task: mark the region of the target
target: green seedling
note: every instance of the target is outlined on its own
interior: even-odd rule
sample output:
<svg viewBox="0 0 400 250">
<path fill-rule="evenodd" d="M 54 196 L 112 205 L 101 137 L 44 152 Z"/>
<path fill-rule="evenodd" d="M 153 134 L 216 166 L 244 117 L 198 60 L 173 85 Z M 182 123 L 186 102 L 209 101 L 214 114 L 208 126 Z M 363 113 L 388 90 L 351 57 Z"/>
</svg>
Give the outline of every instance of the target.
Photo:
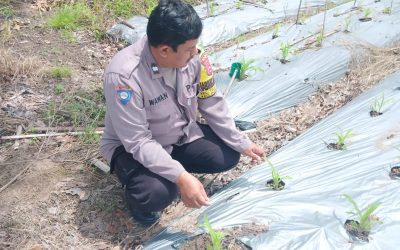
<svg viewBox="0 0 400 250">
<path fill-rule="evenodd" d="M 288 58 L 292 51 L 292 45 L 288 43 L 281 43 L 280 46 L 281 53 L 281 57 L 280 59 L 281 63 L 285 64 L 285 63 L 289 62 L 288 59 Z"/>
<path fill-rule="evenodd" d="M 354 211 L 350 211 L 346 213 L 353 215 L 357 217 L 357 222 L 355 221 L 350 221 L 351 226 L 359 233 L 364 232 L 370 232 L 373 226 L 376 224 L 383 223 L 381 222 L 380 222 L 378 217 L 374 216 L 373 213 L 380 205 L 379 201 L 372 204 L 371 204 L 364 209 L 362 210 L 358 207 L 357 203 L 349 195 L 343 194 L 342 197 L 348 200 L 352 205 L 354 209 Z"/>
<path fill-rule="evenodd" d="M 350 138 L 351 137 L 355 135 L 352 132 L 352 130 L 349 130 L 344 133 L 338 133 L 337 136 L 337 142 L 336 142 L 338 149 L 345 149 L 346 147 L 345 143 L 346 139 Z"/>
<path fill-rule="evenodd" d="M 214 1 L 210 1 L 209 6 L 209 12 L 210 16 L 214 16 L 216 13 L 217 9 L 217 5 Z"/>
<path fill-rule="evenodd" d="M 349 29 L 349 27 L 351 23 L 351 19 L 352 18 L 348 17 L 344 19 L 344 29 L 343 31 L 347 33 L 350 32 Z"/>
<path fill-rule="evenodd" d="M 385 99 L 384 93 L 382 93 L 381 97 L 375 97 L 373 105 L 371 107 L 370 115 L 374 117 L 374 116 L 378 116 L 382 114 L 382 110 L 383 106 L 390 102 L 390 98 L 389 100 Z"/>
<path fill-rule="evenodd" d="M 336 133 L 337 138 L 335 143 L 331 143 L 327 144 L 328 149 L 333 149 L 342 150 L 346 149 L 346 145 L 345 143 L 346 139 L 350 138 L 350 137 L 354 136 L 351 129 L 345 132 L 346 133 L 341 132 L 337 134 Z"/>
<path fill-rule="evenodd" d="M 316 42 L 318 47 L 322 46 L 322 44 L 324 37 L 324 33 L 322 29 L 317 36 L 316 38 Z"/>
<path fill-rule="evenodd" d="M 280 22 L 279 24 L 278 22 L 274 27 L 272 35 L 272 39 L 274 39 L 278 37 L 278 34 L 280 30 L 281 26 Z"/>
<path fill-rule="evenodd" d="M 272 163 L 269 159 L 265 157 L 265 160 L 271 168 L 272 179 L 272 183 L 267 183 L 267 187 L 268 186 L 277 191 L 282 190 L 284 187 L 283 179 L 290 179 L 290 177 L 288 176 L 281 176 Z"/>
<path fill-rule="evenodd" d="M 248 73 L 251 72 L 255 73 L 256 72 L 262 72 L 263 70 L 259 67 L 252 65 L 257 61 L 254 59 L 249 59 L 247 60 L 243 58 L 240 62 L 240 71 L 239 80 L 242 80 L 248 77 Z"/>
<path fill-rule="evenodd" d="M 385 7 L 382 12 L 385 14 L 391 14 L 391 8 L 389 7 Z"/>
<path fill-rule="evenodd" d="M 236 10 L 237 9 L 242 9 L 242 4 L 241 0 L 236 0 L 235 3 Z"/>
<path fill-rule="evenodd" d="M 64 92 L 65 88 L 64 89 L 64 85 L 58 83 L 58 85 L 57 83 L 54 87 L 54 92 L 57 96 L 58 95 Z"/>
<path fill-rule="evenodd" d="M 209 236 L 210 234 L 212 245 L 207 245 L 207 250 L 222 250 L 222 241 L 227 234 L 222 232 L 216 231 L 212 228 L 207 216 L 206 214 L 204 217 L 204 222 L 201 226 L 205 227 L 207 229 Z"/>
<path fill-rule="evenodd" d="M 149 17 L 152 12 L 157 5 L 158 5 L 158 1 L 156 0 L 146 0 L 146 15 Z"/>
<path fill-rule="evenodd" d="M 369 8 L 364 8 L 363 12 L 364 14 L 364 18 L 369 18 L 372 12 L 373 11 Z"/>
</svg>

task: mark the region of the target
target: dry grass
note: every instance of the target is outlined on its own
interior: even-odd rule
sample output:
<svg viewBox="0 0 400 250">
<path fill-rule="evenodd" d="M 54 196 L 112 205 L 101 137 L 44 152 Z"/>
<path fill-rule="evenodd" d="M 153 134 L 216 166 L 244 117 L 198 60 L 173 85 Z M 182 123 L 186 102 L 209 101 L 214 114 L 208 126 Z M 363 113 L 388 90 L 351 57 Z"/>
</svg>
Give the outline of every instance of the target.
<svg viewBox="0 0 400 250">
<path fill-rule="evenodd" d="M 35 78 L 40 78 L 43 76 L 45 71 L 43 67 L 43 63 L 39 61 L 36 57 L 24 57 L 13 52 L 9 49 L 0 48 L 0 78 L 10 79 L 8 78 L 14 79 L 22 76 L 26 77 Z"/>
</svg>

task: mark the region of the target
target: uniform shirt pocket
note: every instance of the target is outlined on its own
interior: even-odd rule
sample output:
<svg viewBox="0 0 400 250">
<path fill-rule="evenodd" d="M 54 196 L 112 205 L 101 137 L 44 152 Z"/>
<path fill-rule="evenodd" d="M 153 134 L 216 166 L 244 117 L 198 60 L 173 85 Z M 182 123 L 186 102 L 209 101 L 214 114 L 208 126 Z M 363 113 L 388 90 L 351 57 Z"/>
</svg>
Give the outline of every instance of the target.
<svg viewBox="0 0 400 250">
<path fill-rule="evenodd" d="M 158 136 L 168 134 L 169 130 L 171 129 L 172 123 L 172 115 L 171 110 L 173 110 L 167 106 L 169 105 L 158 105 L 154 106 L 151 106 L 145 107 L 147 119 L 149 125 L 149 129 L 152 133 L 154 136 Z"/>
</svg>

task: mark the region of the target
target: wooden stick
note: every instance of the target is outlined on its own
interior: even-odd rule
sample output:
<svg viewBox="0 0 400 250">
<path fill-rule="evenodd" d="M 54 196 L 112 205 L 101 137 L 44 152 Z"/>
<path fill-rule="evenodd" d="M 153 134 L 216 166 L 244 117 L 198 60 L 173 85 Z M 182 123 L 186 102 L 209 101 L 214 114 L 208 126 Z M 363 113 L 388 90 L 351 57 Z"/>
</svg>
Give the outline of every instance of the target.
<svg viewBox="0 0 400 250">
<path fill-rule="evenodd" d="M 29 129 L 29 130 L 37 132 L 45 132 L 49 131 L 56 132 L 66 132 L 79 131 L 83 131 L 86 129 L 83 127 L 74 127 L 70 126 L 72 127 L 34 127 Z M 95 130 L 99 131 L 103 131 L 105 129 L 102 127 L 100 127 Z"/>
<path fill-rule="evenodd" d="M 2 187 L 0 189 L 0 193 L 4 190 L 15 181 L 16 181 L 19 176 L 20 176 L 30 168 L 30 165 L 29 165 L 26 167 L 21 171 L 12 179 L 6 184 Z"/>
<path fill-rule="evenodd" d="M 48 137 L 57 136 L 76 135 L 80 135 L 86 133 L 84 132 L 66 132 L 62 133 L 54 133 L 38 134 L 34 134 L 14 136 L 4 136 L 0 137 L 0 141 L 3 140 L 7 140 L 24 139 L 29 138 Z M 94 133 L 98 134 L 102 134 L 105 132 L 103 131 L 96 131 Z"/>
<path fill-rule="evenodd" d="M 109 173 L 110 171 L 110 167 L 101 161 L 97 159 L 94 158 L 89 161 L 90 163 L 98 168 L 105 173 Z"/>
</svg>

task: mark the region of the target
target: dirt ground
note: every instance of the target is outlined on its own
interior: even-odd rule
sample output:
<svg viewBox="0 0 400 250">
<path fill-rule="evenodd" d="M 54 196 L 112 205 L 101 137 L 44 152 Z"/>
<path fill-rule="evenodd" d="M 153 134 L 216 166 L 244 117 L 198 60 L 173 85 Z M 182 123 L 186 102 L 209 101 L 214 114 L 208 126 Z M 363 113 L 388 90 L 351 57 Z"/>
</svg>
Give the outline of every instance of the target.
<svg viewBox="0 0 400 250">
<path fill-rule="evenodd" d="M 179 202 L 174 203 L 164 211 L 159 222 L 149 227 L 142 227 L 130 218 L 125 207 L 122 189 L 115 176 L 104 173 L 87 162 L 94 157 L 99 158 L 97 142 L 88 143 L 78 136 L 60 135 L 61 136 L 0 141 L 0 249 L 137 249 L 141 249 L 144 243 L 171 223 L 192 211 Z M 18 11 L 10 18 L 0 18 L 2 39 L 0 45 L 0 136 L 15 135 L 19 125 L 24 134 L 39 134 L 73 126 L 72 117 L 61 108 L 49 115 L 49 104 L 54 101 L 56 108 L 73 97 L 96 96 L 102 93 L 102 73 L 108 61 L 124 44 L 106 39 L 97 40 L 85 30 L 76 32 L 77 42 L 68 42 L 59 31 L 50 29 L 43 24 L 52 11 L 38 11 L 37 1 L 14 1 L 8 2 Z M 316 94 L 309 97 L 304 103 L 274 115 L 268 119 L 257 124 L 257 131 L 248 134 L 251 139 L 265 148 L 268 155 L 381 80 L 400 68 L 400 50 L 398 46 L 387 49 L 365 48 L 365 56 L 362 61 L 355 61 L 352 68 L 344 78 L 337 82 L 321 87 Z M 214 193 L 252 167 L 248 158 L 243 158 L 235 169 L 223 174 L 198 176 L 204 184 L 209 195 Z M 46 73 L 53 65 L 67 65 L 73 72 L 70 77 L 59 79 Z M 188 230 L 198 227 L 196 218 L 186 218 Z M 61 95 L 54 94 L 56 84 L 61 84 L 66 88 Z M 101 97 L 94 106 L 100 108 Z M 53 117 L 65 117 L 54 122 Z M 96 125 L 102 127 L 101 119 Z"/>
</svg>

